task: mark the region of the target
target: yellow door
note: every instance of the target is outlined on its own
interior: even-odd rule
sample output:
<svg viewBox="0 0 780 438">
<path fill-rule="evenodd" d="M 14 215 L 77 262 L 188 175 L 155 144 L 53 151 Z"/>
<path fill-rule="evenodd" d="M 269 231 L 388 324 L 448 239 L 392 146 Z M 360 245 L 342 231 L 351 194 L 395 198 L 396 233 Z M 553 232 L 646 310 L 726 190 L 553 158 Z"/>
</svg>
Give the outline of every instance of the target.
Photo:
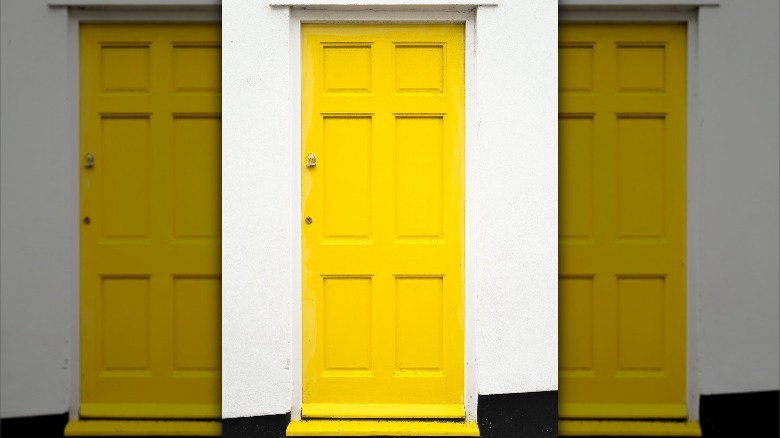
<svg viewBox="0 0 780 438">
<path fill-rule="evenodd" d="M 302 223 L 303 416 L 316 417 L 463 417 L 463 354 L 464 334 L 463 261 L 464 205 L 464 31 L 462 25 L 302 25 Z"/>
<path fill-rule="evenodd" d="M 560 417 L 565 418 L 602 418 L 685 417 L 686 346 L 685 267 L 686 32 L 684 25 L 590 24 L 562 24 L 559 36 L 559 148 L 560 170 L 559 278 L 560 344 Z"/>
<path fill-rule="evenodd" d="M 88 24 L 81 27 L 80 61 L 81 259 L 81 417 L 178 418 L 220 417 L 220 326 L 221 288 L 220 235 L 221 49 L 219 24 L 167 25 Z"/>
</svg>

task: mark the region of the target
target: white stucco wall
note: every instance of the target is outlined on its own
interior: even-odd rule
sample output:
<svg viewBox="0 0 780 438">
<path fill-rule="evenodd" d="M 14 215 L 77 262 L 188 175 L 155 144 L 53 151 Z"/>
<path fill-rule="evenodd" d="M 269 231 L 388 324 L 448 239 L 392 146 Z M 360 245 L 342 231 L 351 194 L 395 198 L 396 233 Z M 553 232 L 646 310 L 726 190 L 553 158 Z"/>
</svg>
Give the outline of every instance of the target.
<svg viewBox="0 0 780 438">
<path fill-rule="evenodd" d="M 688 127 L 697 130 L 698 152 L 689 156 L 691 194 L 688 274 L 696 308 L 693 341 L 698 390 L 705 394 L 778 389 L 779 363 L 778 194 L 778 6 L 776 0 L 720 0 L 721 6 L 703 10 L 699 21 L 700 81 L 698 85 L 699 118 Z M 78 292 L 78 149 L 72 123 L 74 96 L 69 69 L 76 55 L 69 51 L 66 8 L 48 8 L 45 0 L 1 0 L 0 5 L 0 313 L 0 416 L 5 417 L 65 413 L 78 389 L 73 370 L 77 320 L 72 312 Z M 477 12 L 477 121 L 474 193 L 474 246 L 479 263 L 472 278 L 477 294 L 476 346 L 478 390 L 483 394 L 556 389 L 556 294 L 549 258 L 555 257 L 556 191 L 553 187 L 556 128 L 548 121 L 557 99 L 548 95 L 555 78 L 554 22 L 547 2 L 504 0 L 499 7 Z M 268 7 L 266 0 L 225 0 L 223 8 L 224 70 L 223 141 L 223 367 L 224 415 L 228 417 L 282 413 L 291 410 L 292 306 L 295 227 L 291 153 L 291 113 L 288 12 L 286 8 Z"/>
<path fill-rule="evenodd" d="M 476 257 L 477 339 L 478 390 L 480 394 L 493 394 L 557 390 L 558 338 L 557 288 L 558 187 L 557 118 L 557 8 L 553 1 L 504 2 L 499 8 L 479 8 L 477 15 L 477 132 L 475 182 Z"/>
<path fill-rule="evenodd" d="M 223 288 L 222 311 L 223 417 L 231 417 L 286 413 L 291 407 L 291 286 L 298 273 L 292 271 L 293 235 L 291 212 L 298 200 L 293 194 L 290 181 L 293 164 L 290 159 L 291 138 L 289 28 L 289 11 L 285 8 L 270 8 L 266 1 L 245 0 L 223 2 L 223 147 L 222 166 Z"/>
<path fill-rule="evenodd" d="M 67 22 L 64 10 L 49 10 L 44 0 L 23 1 L 3 0 L 0 4 L 0 158 L 0 316 L 0 404 L 2 417 L 68 412 L 70 386 L 69 343 L 71 286 L 78 267 L 73 251 L 74 233 L 78 210 L 71 202 L 69 165 L 75 162 L 74 150 L 70 146 L 67 118 Z"/>
<path fill-rule="evenodd" d="M 780 2 L 776 0 L 722 0 L 720 7 L 702 9 L 699 34 L 701 79 L 699 87 L 701 124 L 698 128 L 701 144 L 695 165 L 695 186 L 696 208 L 693 226 L 696 259 L 689 262 L 698 307 L 698 353 L 701 393 L 706 394 L 780 389 L 780 293 L 778 243 L 780 184 L 780 128 L 778 124 L 780 101 L 780 80 L 778 54 Z"/>
</svg>

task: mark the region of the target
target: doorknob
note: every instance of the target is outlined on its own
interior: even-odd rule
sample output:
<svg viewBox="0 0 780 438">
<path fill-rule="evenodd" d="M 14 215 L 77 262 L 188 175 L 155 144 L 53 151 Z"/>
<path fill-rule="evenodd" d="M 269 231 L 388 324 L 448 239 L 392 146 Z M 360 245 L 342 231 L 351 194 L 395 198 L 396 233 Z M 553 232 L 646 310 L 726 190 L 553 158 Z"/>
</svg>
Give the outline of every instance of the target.
<svg viewBox="0 0 780 438">
<path fill-rule="evenodd" d="M 313 153 L 309 153 L 307 157 L 306 167 L 307 167 L 311 168 L 316 166 L 317 159 L 315 154 Z"/>
<path fill-rule="evenodd" d="M 89 153 L 88 152 L 85 156 L 84 167 L 89 169 L 94 167 L 94 158 L 93 154 Z"/>
</svg>

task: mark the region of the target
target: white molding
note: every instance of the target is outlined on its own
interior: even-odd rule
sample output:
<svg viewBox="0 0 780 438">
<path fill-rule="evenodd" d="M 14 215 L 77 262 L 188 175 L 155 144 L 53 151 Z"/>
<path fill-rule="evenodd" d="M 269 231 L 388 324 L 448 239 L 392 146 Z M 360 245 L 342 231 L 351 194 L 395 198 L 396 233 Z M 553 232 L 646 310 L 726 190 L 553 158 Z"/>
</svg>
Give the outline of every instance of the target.
<svg viewBox="0 0 780 438">
<path fill-rule="evenodd" d="M 291 20 L 297 20 L 298 24 L 308 22 L 355 22 L 359 23 L 382 22 L 403 22 L 407 23 L 416 22 L 458 22 L 463 23 L 474 17 L 473 12 L 468 10 L 458 11 L 420 11 L 396 10 L 378 11 L 374 10 L 366 11 L 355 11 L 308 9 L 292 9 Z M 297 154 L 295 160 L 299 160 Z"/>
<path fill-rule="evenodd" d="M 464 124 L 465 132 L 464 175 L 465 181 L 464 208 L 464 298 L 464 405 L 467 421 L 477 421 L 478 394 L 477 373 L 477 313 L 476 274 L 477 258 L 476 245 L 477 237 L 476 190 L 477 120 L 477 83 L 476 78 L 477 64 L 476 41 L 476 15 L 469 14 L 465 22 L 464 48 L 465 52 L 465 84 L 465 118 Z"/>
<path fill-rule="evenodd" d="M 301 130 L 301 99 L 302 94 L 301 85 L 302 81 L 301 68 L 301 22 L 307 20 L 303 20 L 294 12 L 290 17 L 290 32 L 289 43 L 290 65 L 290 127 L 291 131 L 290 135 L 291 143 L 289 147 L 289 164 L 295 168 L 291 173 L 292 200 L 291 204 L 290 226 L 292 230 L 300 230 L 302 213 L 301 196 L 301 184 L 302 170 L 300 164 L 300 154 L 302 141 Z M 302 394 L 303 390 L 302 375 L 303 371 L 302 364 L 302 239 L 301 232 L 292 232 L 291 247 L 291 269 L 292 275 L 290 288 L 291 294 L 291 366 L 291 421 L 297 421 L 302 419 Z"/>
<path fill-rule="evenodd" d="M 83 22 L 118 22 L 141 23 L 147 22 L 152 23 L 166 23 L 189 22 L 196 23 L 207 22 L 221 22 L 221 16 L 217 9 L 170 9 L 149 11 L 147 10 L 109 10 L 73 9 L 69 11 L 69 20 L 75 23 L 75 44 L 78 44 L 78 40 L 79 24 Z M 79 96 L 75 95 L 76 104 Z"/>
<path fill-rule="evenodd" d="M 629 22 L 650 23 L 654 22 L 669 23 L 688 23 L 696 17 L 695 11 L 691 10 L 617 10 L 579 10 L 581 9 L 568 10 L 564 9 L 559 12 L 559 22 Z"/>
<path fill-rule="evenodd" d="M 125 7 L 181 7 L 185 8 L 196 7 L 217 7 L 221 6 L 222 0 L 46 0 L 49 7 L 83 7 L 102 8 Z"/>
<path fill-rule="evenodd" d="M 701 75 L 699 51 L 699 17 L 696 13 L 688 20 L 686 53 L 687 91 L 686 101 L 687 109 L 686 133 L 687 137 L 686 158 L 686 246 L 685 250 L 686 276 L 686 388 L 688 419 L 692 421 L 699 421 L 701 387 L 699 379 L 699 336 L 697 336 L 698 322 L 698 308 L 700 301 L 698 297 L 695 271 L 698 267 L 697 261 L 698 243 L 700 239 L 699 231 L 701 222 L 699 200 L 701 183 L 700 171 L 703 157 L 707 154 L 706 147 L 699 140 L 702 123 L 699 97 L 699 88 L 701 81 Z"/>
<path fill-rule="evenodd" d="M 290 18 L 290 66 L 291 88 L 290 92 L 291 114 L 301 115 L 301 40 L 300 33 L 301 23 L 312 22 L 431 22 L 448 23 L 457 22 L 465 24 L 465 167 L 464 306 L 464 407 L 468 421 L 476 421 L 478 392 L 476 369 L 476 296 L 474 280 L 476 257 L 474 246 L 476 225 L 473 202 L 470 202 L 474 195 L 475 170 L 473 162 L 476 152 L 476 55 L 475 51 L 476 33 L 476 17 L 473 11 L 466 12 L 460 11 L 349 11 L 293 9 Z M 291 366 L 292 380 L 291 417 L 293 421 L 301 419 L 302 394 L 302 375 L 301 352 L 302 347 L 301 316 L 301 278 L 302 266 L 301 233 L 294 233 L 292 241 L 292 272 L 297 273 L 291 280 L 292 335 L 291 348 L 292 361 Z M 292 117 L 290 125 L 291 133 L 290 162 L 293 166 L 291 186 L 298 202 L 292 202 L 291 227 L 295 230 L 300 228 L 301 206 L 300 200 L 301 168 L 300 164 L 301 122 L 299 117 Z"/>
<path fill-rule="evenodd" d="M 273 6 L 306 7 L 314 6 L 325 7 L 378 7 L 437 7 L 460 6 L 478 7 L 479 6 L 498 6 L 502 0 L 483 1 L 475 0 L 342 0 L 338 1 L 332 0 L 271 0 L 268 5 Z"/>
<path fill-rule="evenodd" d="M 694 8 L 712 6 L 719 6 L 722 0 L 558 0 L 559 7 L 564 8 L 572 7 L 577 8 L 690 8 Z"/>
<path fill-rule="evenodd" d="M 70 368 L 69 397 L 69 420 L 78 420 L 80 411 L 81 382 L 80 339 L 80 295 L 81 281 L 80 238 L 81 234 L 80 213 L 80 175 L 79 171 L 81 163 L 79 142 L 80 136 L 80 58 L 79 19 L 73 14 L 68 14 L 67 21 L 67 78 L 66 82 L 69 110 L 67 115 L 68 135 L 65 141 L 65 145 L 72 153 L 67 169 L 68 177 L 69 206 L 71 210 L 71 217 L 75 219 L 74 223 L 70 224 L 70 231 L 69 242 L 73 257 L 69 257 L 71 276 L 69 283 L 70 330 L 69 359 Z"/>
</svg>

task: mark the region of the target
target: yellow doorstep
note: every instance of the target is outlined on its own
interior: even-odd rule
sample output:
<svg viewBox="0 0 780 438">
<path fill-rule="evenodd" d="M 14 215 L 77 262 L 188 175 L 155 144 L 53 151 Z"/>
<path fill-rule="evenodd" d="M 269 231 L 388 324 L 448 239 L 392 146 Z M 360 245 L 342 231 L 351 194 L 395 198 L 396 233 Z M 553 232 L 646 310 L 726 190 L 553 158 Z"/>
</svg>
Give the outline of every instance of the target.
<svg viewBox="0 0 780 438">
<path fill-rule="evenodd" d="M 700 426 L 697 422 L 669 421 L 559 421 L 558 436 L 655 436 L 698 437 L 702 435 Z"/>
<path fill-rule="evenodd" d="M 456 419 L 463 420 L 465 416 L 464 406 L 460 404 L 344 404 L 319 403 L 310 403 L 302 405 L 302 415 L 306 418 L 316 418 L 323 419 L 327 418 L 344 419 L 378 418 L 389 419 Z"/>
<path fill-rule="evenodd" d="M 88 420 L 86 421 L 70 421 L 65 428 L 64 436 L 222 436 L 221 421 L 148 421 L 136 420 L 132 421 L 110 420 Z"/>
<path fill-rule="evenodd" d="M 308 420 L 304 421 L 294 421 L 289 424 L 286 433 L 288 437 L 297 436 L 422 436 L 480 437 L 477 422 L 418 421 L 366 420 Z"/>
</svg>

